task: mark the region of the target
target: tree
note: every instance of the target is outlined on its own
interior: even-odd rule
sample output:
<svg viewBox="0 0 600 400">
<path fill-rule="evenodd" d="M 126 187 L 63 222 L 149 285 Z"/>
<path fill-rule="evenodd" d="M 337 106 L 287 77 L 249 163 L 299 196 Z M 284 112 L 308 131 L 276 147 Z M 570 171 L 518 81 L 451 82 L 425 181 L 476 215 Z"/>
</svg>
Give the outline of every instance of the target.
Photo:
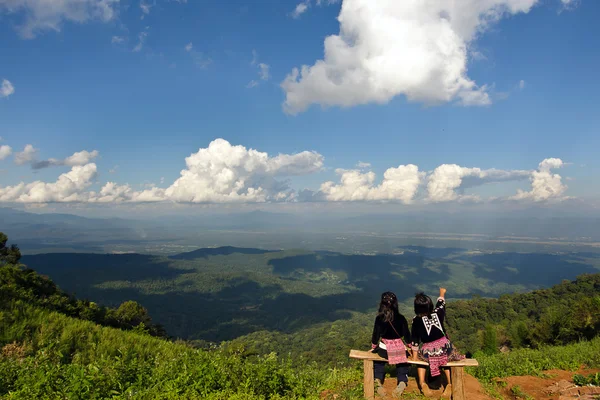
<svg viewBox="0 0 600 400">
<path fill-rule="evenodd" d="M 498 353 L 498 344 L 496 327 L 490 324 L 488 324 L 485 329 L 483 336 L 483 345 L 482 349 L 484 353 L 489 355 L 493 354 Z"/>
<path fill-rule="evenodd" d="M 126 327 L 135 327 L 143 323 L 147 328 L 152 324 L 151 319 L 146 309 L 138 303 L 134 301 L 124 301 L 118 308 L 114 313 L 114 318 L 121 326 Z"/>
<path fill-rule="evenodd" d="M 5 246 L 9 238 L 2 232 L 0 232 L 0 267 L 7 264 L 12 265 L 17 265 L 21 257 L 20 251 L 17 245 L 15 243 L 9 247 Z"/>
</svg>

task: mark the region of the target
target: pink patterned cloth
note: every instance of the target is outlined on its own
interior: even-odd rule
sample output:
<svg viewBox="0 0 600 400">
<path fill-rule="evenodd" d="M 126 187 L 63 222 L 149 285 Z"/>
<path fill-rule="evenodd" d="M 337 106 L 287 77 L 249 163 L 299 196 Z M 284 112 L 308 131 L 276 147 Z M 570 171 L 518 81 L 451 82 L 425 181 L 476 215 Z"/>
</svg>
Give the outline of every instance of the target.
<svg viewBox="0 0 600 400">
<path fill-rule="evenodd" d="M 407 363 L 408 359 L 406 354 L 407 350 L 405 345 L 402 339 L 380 339 L 385 344 L 388 357 L 388 363 L 392 365 L 399 364 Z"/>
<path fill-rule="evenodd" d="M 422 356 L 428 361 L 432 377 L 439 376 L 440 374 L 440 367 L 446 365 L 448 362 L 448 357 L 452 350 L 452 346 L 446 337 L 442 337 L 442 338 L 422 345 L 421 352 Z"/>
</svg>

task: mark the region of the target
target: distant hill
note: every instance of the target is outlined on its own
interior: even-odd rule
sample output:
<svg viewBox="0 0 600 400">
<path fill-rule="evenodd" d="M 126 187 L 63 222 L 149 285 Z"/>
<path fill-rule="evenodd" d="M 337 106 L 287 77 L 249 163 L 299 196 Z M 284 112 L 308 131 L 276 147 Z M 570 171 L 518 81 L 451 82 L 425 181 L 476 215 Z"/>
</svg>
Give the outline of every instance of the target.
<svg viewBox="0 0 600 400">
<path fill-rule="evenodd" d="M 209 248 L 205 248 L 170 256 L 169 257 L 170 259 L 181 260 L 192 260 L 200 258 L 206 258 L 210 256 L 227 255 L 236 254 L 254 254 L 252 255 L 270 253 L 275 251 L 250 248 L 241 248 L 229 246 L 222 246 L 224 247 Z"/>
<path fill-rule="evenodd" d="M 506 293 L 521 292 L 547 287 L 567 279 L 575 279 L 578 275 L 600 272 L 600 254 L 561 254 L 471 252 L 460 248 L 427 248 L 414 246 L 398 249 L 397 254 L 351 254 L 297 250 L 274 251 L 227 246 L 219 248 L 205 248 L 171 257 L 136 254 L 46 254 L 23 256 L 23 262 L 41 273 L 49 276 L 68 292 L 113 307 L 127 300 L 134 300 L 146 307 L 157 322 L 165 326 L 170 335 L 182 338 L 209 341 L 229 340 L 257 331 L 278 331 L 290 334 L 325 323 L 351 318 L 356 314 L 370 314 L 375 310 L 380 292 L 391 290 L 398 294 L 403 312 L 412 313 L 411 301 L 416 291 L 436 292 L 438 286 L 446 286 L 452 299 L 467 298 L 474 296 L 497 297 Z M 475 341 L 475 336 L 466 340 Z"/>
</svg>

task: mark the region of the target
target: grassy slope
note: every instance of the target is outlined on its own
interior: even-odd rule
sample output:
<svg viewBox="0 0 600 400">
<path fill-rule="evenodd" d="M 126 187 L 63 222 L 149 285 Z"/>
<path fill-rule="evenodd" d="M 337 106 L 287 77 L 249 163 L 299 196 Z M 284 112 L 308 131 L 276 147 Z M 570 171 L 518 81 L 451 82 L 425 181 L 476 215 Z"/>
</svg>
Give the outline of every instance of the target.
<svg viewBox="0 0 600 400">
<path fill-rule="evenodd" d="M 0 359 L 0 397 L 10 399 L 53 398 L 84 399 L 118 398 L 155 399 L 194 398 L 223 399 L 300 398 L 317 399 L 322 390 L 329 389 L 351 398 L 360 393 L 360 379 L 358 370 L 352 369 L 323 371 L 315 366 L 297 370 L 288 362 L 271 355 L 255 357 L 245 355 L 243 351 L 225 350 L 203 351 L 145 335 L 96 325 L 90 322 L 75 319 L 17 302 L 3 306 L 0 315 L 0 345 L 3 349 Z"/>
<path fill-rule="evenodd" d="M 294 399 L 298 398 L 317 399 L 324 391 L 335 393 L 346 399 L 359 399 L 362 391 L 360 366 L 338 369 L 324 369 L 315 364 L 298 367 L 273 355 L 258 357 L 246 356 L 241 349 L 202 351 L 192 349 L 184 345 L 132 332 L 126 332 L 75 319 L 20 303 L 14 303 L 0 312 L 0 346 L 4 346 L 0 358 L 0 398 L 13 399 L 52 398 L 84 399 L 117 398 L 152 399 L 198 398 L 217 399 Z M 547 369 L 576 369 L 583 364 L 596 368 L 600 366 L 600 338 L 594 340 L 561 347 L 550 347 L 539 350 L 522 350 L 491 356 L 478 356 L 482 367 L 468 371 L 486 383 L 493 378 L 515 375 L 536 375 Z"/>
</svg>

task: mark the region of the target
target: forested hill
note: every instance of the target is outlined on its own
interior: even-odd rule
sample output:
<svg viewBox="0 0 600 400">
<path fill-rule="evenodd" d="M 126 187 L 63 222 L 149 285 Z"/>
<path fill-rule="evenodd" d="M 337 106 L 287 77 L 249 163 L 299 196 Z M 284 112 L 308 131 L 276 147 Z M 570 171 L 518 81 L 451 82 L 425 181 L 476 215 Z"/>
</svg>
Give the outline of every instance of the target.
<svg viewBox="0 0 600 400">
<path fill-rule="evenodd" d="M 579 276 L 575 281 L 565 281 L 550 288 L 520 294 L 504 295 L 497 299 L 486 299 L 478 296 L 468 301 L 461 300 L 450 303 L 448 307 L 448 321 L 449 329 L 458 345 L 466 350 L 475 351 L 487 347 L 487 351 L 493 351 L 493 347 L 506 346 L 510 348 L 529 347 L 539 347 L 545 345 L 559 345 L 594 337 L 600 333 L 600 274 L 587 274 Z M 489 340 L 490 332 L 497 340 Z M 486 344 L 486 331 L 488 336 Z"/>
<path fill-rule="evenodd" d="M 477 296 L 469 300 L 448 301 L 447 324 L 448 334 L 459 350 L 471 354 L 484 352 L 490 354 L 522 348 L 538 348 L 549 345 L 563 345 L 593 338 L 600 334 L 600 274 L 585 274 L 572 281 L 565 281 L 550 288 L 519 294 L 502 295 L 499 299 L 484 298 Z M 316 325 L 291 334 L 271 331 L 258 331 L 230 342 L 235 346 L 243 346 L 262 355 L 273 351 L 285 354 L 295 354 L 304 361 L 316 360 L 320 362 L 339 365 L 347 363 L 347 348 L 368 348 L 374 315 L 368 315 L 355 313 L 348 319 Z M 409 322 L 413 315 L 406 314 Z"/>
</svg>

